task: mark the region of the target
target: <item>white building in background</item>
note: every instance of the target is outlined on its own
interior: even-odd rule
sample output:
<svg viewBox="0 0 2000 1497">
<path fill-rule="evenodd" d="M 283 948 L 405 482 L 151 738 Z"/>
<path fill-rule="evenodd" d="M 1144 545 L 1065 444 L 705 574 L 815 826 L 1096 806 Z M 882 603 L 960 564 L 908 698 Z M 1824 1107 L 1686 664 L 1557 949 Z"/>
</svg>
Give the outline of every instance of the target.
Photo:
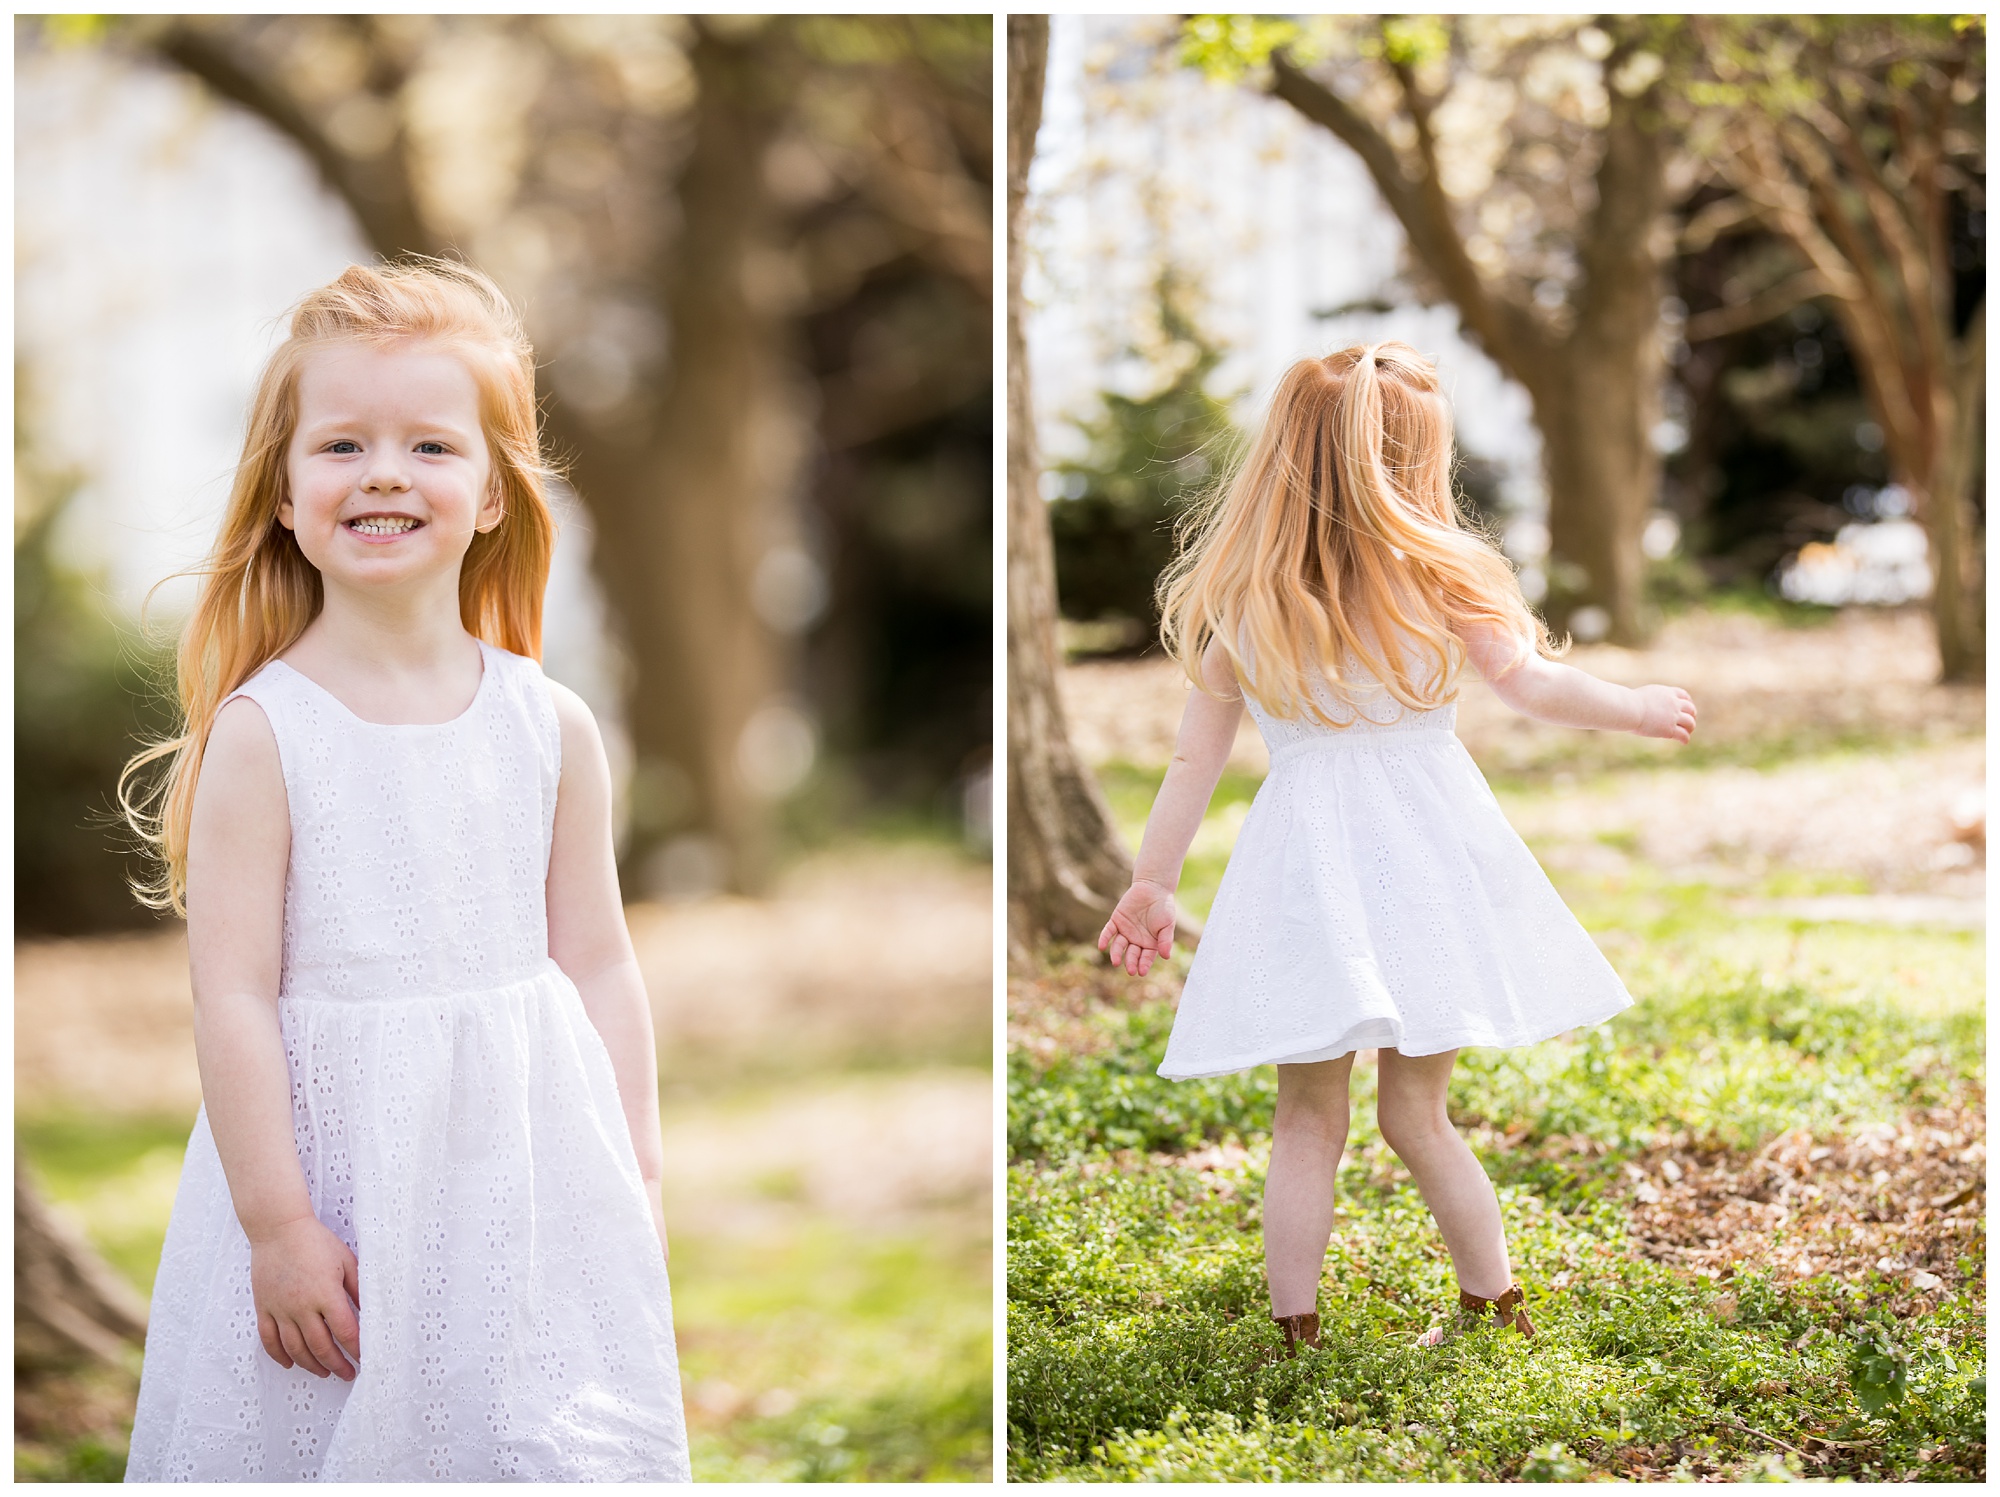
<svg viewBox="0 0 2000 1497">
<path fill-rule="evenodd" d="M 172 72 L 133 66 L 96 47 L 18 51 L 15 85 L 15 362 L 27 381 L 27 419 L 40 462 L 76 473 L 82 482 L 58 533 L 63 555 L 105 576 L 113 610 L 134 617 L 154 585 L 201 560 L 221 521 L 256 375 L 284 332 L 284 315 L 302 294 L 371 255 L 344 206 L 326 190 L 303 155 L 274 131 Z M 615 764 L 626 758 L 621 706 L 598 593 L 588 571 L 589 531 L 572 504 L 556 552 L 546 608 L 545 655 L 550 672 L 583 694 L 603 724 Z M 167 622 L 192 604 L 193 583 L 183 579 L 159 589 L 149 616 Z"/>
<path fill-rule="evenodd" d="M 1043 119 L 1030 185 L 1027 335 L 1041 446 L 1051 456 L 1077 451 L 1071 419 L 1092 414 L 1098 390 L 1144 396 L 1161 382 L 1156 365 L 1127 351 L 1153 328 L 1153 279 L 1163 258 L 1189 275 L 1199 290 L 1202 326 L 1229 354 L 1211 388 L 1219 395 L 1243 393 L 1242 418 L 1252 418 L 1288 364 L 1356 342 L 1398 337 L 1438 360 L 1465 450 L 1501 465 L 1511 507 L 1540 511 L 1539 443 L 1526 392 L 1458 335 L 1456 309 L 1403 304 L 1384 311 L 1329 311 L 1380 297 L 1398 269 L 1404 235 L 1351 150 L 1282 103 L 1173 65 L 1174 18 L 1055 16 Z"/>
</svg>

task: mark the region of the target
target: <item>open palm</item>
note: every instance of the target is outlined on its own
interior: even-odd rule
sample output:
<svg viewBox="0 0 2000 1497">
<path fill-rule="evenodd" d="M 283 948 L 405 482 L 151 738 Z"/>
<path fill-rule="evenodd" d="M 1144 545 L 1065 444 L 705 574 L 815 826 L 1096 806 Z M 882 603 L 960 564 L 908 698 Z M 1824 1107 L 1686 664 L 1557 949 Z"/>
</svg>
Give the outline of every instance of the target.
<svg viewBox="0 0 2000 1497">
<path fill-rule="evenodd" d="M 1170 956 L 1176 919 L 1173 891 L 1151 883 L 1135 882 L 1121 899 L 1098 938 L 1098 949 L 1106 951 L 1113 966 L 1123 967 L 1130 976 L 1145 976 L 1156 958 Z"/>
</svg>

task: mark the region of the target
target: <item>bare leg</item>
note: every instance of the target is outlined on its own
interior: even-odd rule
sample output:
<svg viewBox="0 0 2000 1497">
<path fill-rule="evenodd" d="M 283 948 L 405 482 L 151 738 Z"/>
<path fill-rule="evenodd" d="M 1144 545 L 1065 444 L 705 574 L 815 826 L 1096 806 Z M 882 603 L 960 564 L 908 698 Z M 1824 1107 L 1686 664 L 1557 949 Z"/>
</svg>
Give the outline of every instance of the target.
<svg viewBox="0 0 2000 1497">
<path fill-rule="evenodd" d="M 1274 1317 L 1312 1313 L 1332 1227 L 1334 1180 L 1348 1132 L 1350 1055 L 1332 1061 L 1280 1066 L 1272 1152 L 1264 1192 L 1264 1234 L 1267 1277 Z"/>
<path fill-rule="evenodd" d="M 1450 1251 L 1460 1289 L 1483 1298 L 1498 1298 L 1512 1285 L 1512 1275 L 1496 1193 L 1481 1165 L 1447 1118 L 1445 1092 L 1457 1051 L 1411 1058 L 1385 1048 L 1379 1055 L 1378 1124 L 1385 1140 L 1412 1173 Z"/>
</svg>

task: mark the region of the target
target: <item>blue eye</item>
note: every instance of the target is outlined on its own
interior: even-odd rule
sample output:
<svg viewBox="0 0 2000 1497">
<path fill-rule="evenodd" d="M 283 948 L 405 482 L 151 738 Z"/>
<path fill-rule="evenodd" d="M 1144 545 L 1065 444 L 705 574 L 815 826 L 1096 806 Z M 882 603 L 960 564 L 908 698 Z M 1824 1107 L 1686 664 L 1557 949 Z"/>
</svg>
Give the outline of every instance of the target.
<svg viewBox="0 0 2000 1497">
<path fill-rule="evenodd" d="M 427 441 L 418 444 L 418 451 L 430 455 L 443 455 L 446 451 L 444 444 L 434 441 Z"/>
<path fill-rule="evenodd" d="M 341 454 L 360 452 L 359 444 L 349 439 L 340 439 L 328 445 L 328 451 Z"/>
</svg>

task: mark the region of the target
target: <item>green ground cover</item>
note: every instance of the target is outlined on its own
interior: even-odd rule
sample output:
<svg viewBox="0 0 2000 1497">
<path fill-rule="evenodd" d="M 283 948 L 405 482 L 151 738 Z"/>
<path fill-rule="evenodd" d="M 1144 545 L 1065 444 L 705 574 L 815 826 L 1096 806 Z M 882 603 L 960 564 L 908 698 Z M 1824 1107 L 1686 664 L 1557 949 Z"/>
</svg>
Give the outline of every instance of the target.
<svg viewBox="0 0 2000 1497">
<path fill-rule="evenodd" d="M 1449 1263 L 1419 1195 L 1373 1127 L 1373 1068 L 1354 1070 L 1355 1119 L 1320 1305 L 1326 1347 L 1281 1362 L 1264 1292 L 1258 1212 L 1276 1081 L 1272 1068 L 1192 1083 L 1157 1079 L 1178 976 L 1145 987 L 1085 971 L 1083 951 L 1017 985 L 1010 1066 L 1009 1465 L 1018 1480 L 1795 1479 L 1805 1477 L 1984 1479 L 1983 1199 L 1941 1228 L 1937 1179 L 1900 1155 L 1879 1170 L 1838 1157 L 1797 1167 L 1808 1197 L 1840 1207 L 1756 1239 L 1758 1250 L 1717 1269 L 1699 1217 L 1644 1227 L 1691 1246 L 1644 1252 L 1637 1181 L 1662 1167 L 1742 1170 L 1798 1131 L 1803 1161 L 1859 1137 L 1922 1129 L 1956 1119 L 1958 1143 L 1983 1137 L 1983 936 L 1971 933 L 1741 918 L 1732 900 L 1845 889 L 1840 877 L 1782 870 L 1726 893 L 1636 863 L 1618 876 L 1558 877 L 1563 896 L 1615 958 L 1637 1002 L 1610 1025 L 1522 1051 L 1467 1053 L 1453 1079 L 1449 1106 L 1495 1180 L 1539 1337 L 1471 1336 L 1433 1352 L 1413 1344 L 1454 1292 Z M 1182 886 L 1187 907 L 1205 911 L 1255 780 L 1225 780 Z M 1143 816 L 1158 774 L 1111 768 L 1105 786 L 1129 835 Z M 1913 1221 L 1928 1257 L 1892 1259 L 1881 1235 Z M 1984 1172 L 1932 1147 L 1957 1178 Z M 1794 1250 L 1809 1251 L 1821 1270 L 1800 1272 Z"/>
<path fill-rule="evenodd" d="M 693 1463 L 697 1480 L 987 1480 L 992 1470 L 991 1252 L 984 1200 L 924 1213 L 870 1230 L 795 1203 L 796 1228 L 748 1248 L 740 1237 L 676 1231 L 673 1247 L 676 1319 L 685 1387 L 701 1388 L 726 1380 L 766 1393 L 729 1408 L 689 1410 Z M 97 1249 L 144 1294 L 152 1283 L 191 1120 L 25 1116 L 17 1126 L 23 1153 L 49 1197 L 84 1227 Z M 16 1477 L 27 1481 L 118 1481 L 124 1473 L 124 1451 L 96 1431 L 41 1444 L 16 1440 Z M 129 1407 L 137 1356 L 123 1379 L 107 1374 L 62 1391 L 74 1403 Z M 725 1087 L 709 1098 L 725 1111 L 734 1101 Z"/>
</svg>

